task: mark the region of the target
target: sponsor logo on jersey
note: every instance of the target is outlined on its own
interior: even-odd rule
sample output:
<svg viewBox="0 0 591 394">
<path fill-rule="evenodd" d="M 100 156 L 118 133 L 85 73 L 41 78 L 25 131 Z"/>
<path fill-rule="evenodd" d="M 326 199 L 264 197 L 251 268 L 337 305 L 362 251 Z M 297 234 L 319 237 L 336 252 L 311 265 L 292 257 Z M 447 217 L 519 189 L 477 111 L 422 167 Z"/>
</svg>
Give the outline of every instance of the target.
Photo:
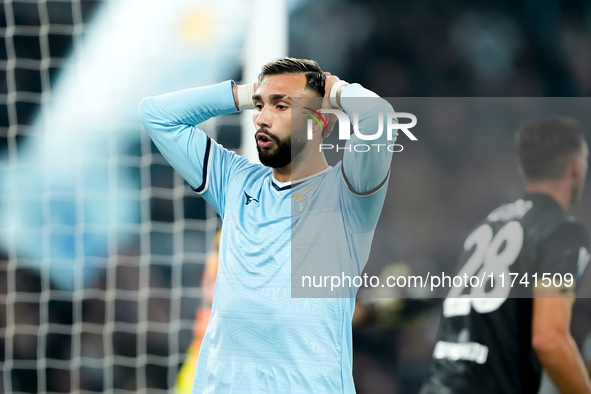
<svg viewBox="0 0 591 394">
<path fill-rule="evenodd" d="M 453 361 L 463 360 L 464 361 L 471 361 L 480 364 L 484 364 L 487 360 L 489 349 L 487 346 L 474 342 L 468 342 L 456 343 L 444 341 L 438 341 L 435 347 L 433 355 L 434 359 L 445 359 Z"/>
<path fill-rule="evenodd" d="M 252 203 L 255 205 L 253 206 L 259 206 L 259 200 L 254 198 L 244 191 L 245 197 L 246 197 L 245 206 L 247 206 Z"/>
</svg>

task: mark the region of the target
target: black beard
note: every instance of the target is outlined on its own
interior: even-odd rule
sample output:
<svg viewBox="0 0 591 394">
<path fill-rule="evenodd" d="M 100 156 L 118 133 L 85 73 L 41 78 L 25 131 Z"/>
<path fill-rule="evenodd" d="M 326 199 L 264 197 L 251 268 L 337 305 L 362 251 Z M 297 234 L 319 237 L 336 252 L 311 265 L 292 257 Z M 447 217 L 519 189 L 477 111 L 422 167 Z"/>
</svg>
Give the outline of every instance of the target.
<svg viewBox="0 0 591 394">
<path fill-rule="evenodd" d="M 306 141 L 296 141 L 294 140 L 292 145 L 292 138 L 288 138 L 282 139 L 267 131 L 263 131 L 278 145 L 274 152 L 262 149 L 257 143 L 257 149 L 260 162 L 264 165 L 273 168 L 283 168 L 292 162 L 292 158 L 294 158 L 305 148 Z"/>
</svg>

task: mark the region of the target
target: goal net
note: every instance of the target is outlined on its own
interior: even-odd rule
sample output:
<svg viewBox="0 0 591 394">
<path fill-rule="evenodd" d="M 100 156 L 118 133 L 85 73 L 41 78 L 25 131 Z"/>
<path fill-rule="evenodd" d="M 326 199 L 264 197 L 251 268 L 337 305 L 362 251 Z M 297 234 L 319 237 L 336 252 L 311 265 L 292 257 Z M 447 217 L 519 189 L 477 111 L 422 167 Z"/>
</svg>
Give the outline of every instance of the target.
<svg viewBox="0 0 591 394">
<path fill-rule="evenodd" d="M 200 0 L 5 0 L 0 6 L 0 200 L 0 378 L 4 393 L 100 392 L 105 393 L 172 392 L 180 364 L 191 341 L 193 320 L 202 295 L 200 282 L 207 251 L 220 223 L 214 211 L 172 170 L 143 131 L 137 117 L 137 106 L 142 97 L 226 80 L 252 80 L 262 63 L 285 54 L 286 16 L 284 2 L 259 0 L 225 0 L 223 6 Z M 237 115 L 211 120 L 201 127 L 227 147 L 251 156 L 240 130 L 248 121 Z M 276 40 L 261 50 L 251 40 L 259 26 L 253 22 L 253 10 L 266 10 Z M 243 130 L 251 139 L 252 128 Z"/>
</svg>

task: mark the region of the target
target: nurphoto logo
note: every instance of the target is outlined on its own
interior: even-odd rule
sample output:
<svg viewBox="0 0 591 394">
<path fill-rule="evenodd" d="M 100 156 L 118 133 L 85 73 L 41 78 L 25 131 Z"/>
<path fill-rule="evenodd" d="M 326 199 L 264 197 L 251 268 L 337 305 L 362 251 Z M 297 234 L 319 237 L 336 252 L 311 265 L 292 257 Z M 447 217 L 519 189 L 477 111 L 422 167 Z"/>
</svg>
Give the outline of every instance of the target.
<svg viewBox="0 0 591 394">
<path fill-rule="evenodd" d="M 392 142 L 387 144 L 381 143 L 365 143 L 351 144 L 348 146 L 342 146 L 330 144 L 320 144 L 319 151 L 328 150 L 334 150 L 338 151 L 343 150 L 359 152 L 380 151 L 380 149 L 386 149 L 391 152 L 401 152 L 404 147 L 400 144 L 394 143 L 397 133 L 393 131 L 401 130 L 411 141 L 418 141 L 417 137 L 409 130 L 413 127 L 417 125 L 417 120 L 416 116 L 410 113 L 399 112 L 383 113 L 378 113 L 378 130 L 372 134 L 363 134 L 359 129 L 359 113 L 353 113 L 352 122 L 346 113 L 340 110 L 334 109 L 325 109 L 315 110 L 309 107 L 303 107 L 310 112 L 302 112 L 312 118 L 307 120 L 307 138 L 311 141 L 313 134 L 313 123 L 314 121 L 322 128 L 328 129 L 328 123 L 326 118 L 321 114 L 333 114 L 337 117 L 339 141 L 348 141 L 351 136 L 351 124 L 353 127 L 353 133 L 359 140 L 366 141 L 374 141 L 382 137 L 382 135 L 385 131 L 387 141 Z M 409 123 L 398 123 L 403 119 L 410 119 Z"/>
</svg>

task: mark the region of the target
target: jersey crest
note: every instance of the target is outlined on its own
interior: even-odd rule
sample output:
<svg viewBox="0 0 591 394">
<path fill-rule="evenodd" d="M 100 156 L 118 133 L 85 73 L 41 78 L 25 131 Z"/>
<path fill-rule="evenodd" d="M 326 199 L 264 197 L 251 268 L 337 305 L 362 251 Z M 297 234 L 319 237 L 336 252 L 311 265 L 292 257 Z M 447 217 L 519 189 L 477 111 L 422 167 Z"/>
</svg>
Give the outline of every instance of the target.
<svg viewBox="0 0 591 394">
<path fill-rule="evenodd" d="M 308 206 L 308 198 L 307 194 L 314 189 L 318 187 L 318 185 L 313 185 L 308 187 L 301 191 L 297 191 L 290 194 L 288 197 L 294 199 L 293 205 L 295 212 L 300 213 L 304 212 Z"/>
</svg>

